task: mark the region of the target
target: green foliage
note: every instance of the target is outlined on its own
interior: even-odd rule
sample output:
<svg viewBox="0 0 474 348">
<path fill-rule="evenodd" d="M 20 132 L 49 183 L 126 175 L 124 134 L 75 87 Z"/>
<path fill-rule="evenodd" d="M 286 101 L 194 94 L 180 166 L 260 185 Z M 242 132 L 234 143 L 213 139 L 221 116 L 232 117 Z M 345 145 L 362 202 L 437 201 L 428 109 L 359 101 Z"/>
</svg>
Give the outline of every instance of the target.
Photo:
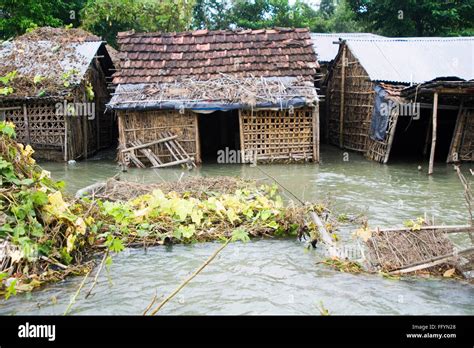
<svg viewBox="0 0 474 348">
<path fill-rule="evenodd" d="M 13 87 L 9 86 L 10 83 L 14 80 L 17 75 L 17 71 L 15 70 L 8 73 L 4 76 L 0 76 L 0 84 L 4 86 L 0 88 L 0 95 L 2 95 L 6 96 L 13 93 L 14 91 Z"/>
<path fill-rule="evenodd" d="M 440 0 L 409 0 L 405 1 L 391 0 L 347 0 L 351 8 L 356 13 L 357 19 L 364 27 L 367 30 L 375 32 L 388 36 L 414 36 L 457 35 L 474 35 L 474 2 L 470 1 L 460 0 L 438 1 Z"/>
<path fill-rule="evenodd" d="M 68 23 L 78 26 L 80 22 L 80 9 L 84 6 L 85 0 L 1 0 L 2 15 L 0 17 L 0 39 L 7 39 L 22 34 L 35 28 L 45 26 L 60 27 Z"/>
<path fill-rule="evenodd" d="M 61 75 L 61 79 L 63 82 L 64 87 L 68 88 L 69 87 L 70 87 L 72 83 L 74 83 L 75 78 L 78 76 L 79 72 L 77 69 L 71 69 L 65 72 Z"/>
<path fill-rule="evenodd" d="M 93 101 L 95 96 L 93 88 L 91 83 L 89 81 L 87 84 L 86 82 L 85 88 L 86 96 L 88 101 Z"/>
<path fill-rule="evenodd" d="M 169 0 L 156 1 L 152 0 L 89 0 L 84 8 L 82 12 L 83 22 L 83 27 L 101 36 L 114 46 L 116 42 L 116 34 L 121 31 L 135 30 L 140 32 L 155 31 L 183 31 L 189 28 L 192 20 L 192 12 L 194 5 L 194 1 L 179 0 L 175 1 Z"/>
<path fill-rule="evenodd" d="M 7 300 L 12 296 L 10 295 L 15 295 L 17 294 L 16 287 L 15 287 L 17 283 L 17 279 L 13 279 L 15 280 L 12 280 L 6 290 L 5 299 Z"/>
<path fill-rule="evenodd" d="M 250 241 L 249 235 L 247 231 L 246 230 L 242 228 L 237 228 L 239 229 L 235 229 L 232 233 L 231 241 L 233 242 L 238 241 L 246 242 Z"/>
</svg>

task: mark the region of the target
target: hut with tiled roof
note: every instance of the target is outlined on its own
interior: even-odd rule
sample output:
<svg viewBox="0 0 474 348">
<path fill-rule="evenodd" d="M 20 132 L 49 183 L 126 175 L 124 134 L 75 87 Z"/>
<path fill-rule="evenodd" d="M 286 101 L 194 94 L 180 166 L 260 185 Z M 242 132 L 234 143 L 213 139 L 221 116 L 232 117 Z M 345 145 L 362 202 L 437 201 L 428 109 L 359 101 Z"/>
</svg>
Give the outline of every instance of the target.
<svg viewBox="0 0 474 348">
<path fill-rule="evenodd" d="M 5 41 L 0 46 L 0 120 L 12 121 L 16 125 L 17 140 L 22 143 L 32 145 L 35 150 L 35 158 L 62 161 L 73 160 L 90 156 L 98 150 L 109 146 L 116 140 L 115 123 L 111 112 L 105 112 L 105 105 L 111 99 L 106 80 L 112 76 L 113 64 L 104 43 L 100 38 L 80 29 L 69 29 L 43 27 L 18 37 L 11 41 Z"/>
<path fill-rule="evenodd" d="M 239 150 L 238 162 L 265 161 L 319 160 L 319 119 L 317 107 L 318 98 L 314 84 L 314 76 L 318 65 L 309 32 L 305 29 L 288 29 L 280 28 L 263 30 L 215 31 L 202 30 L 179 33 L 143 33 L 125 32 L 118 35 L 121 59 L 120 70 L 114 74 L 113 81 L 117 88 L 108 106 L 117 112 L 119 123 L 120 160 L 126 164 L 157 167 L 182 163 L 189 158 L 198 163 L 208 159 L 215 160 L 219 151 Z M 175 140 L 172 144 L 167 143 L 168 138 Z"/>
</svg>

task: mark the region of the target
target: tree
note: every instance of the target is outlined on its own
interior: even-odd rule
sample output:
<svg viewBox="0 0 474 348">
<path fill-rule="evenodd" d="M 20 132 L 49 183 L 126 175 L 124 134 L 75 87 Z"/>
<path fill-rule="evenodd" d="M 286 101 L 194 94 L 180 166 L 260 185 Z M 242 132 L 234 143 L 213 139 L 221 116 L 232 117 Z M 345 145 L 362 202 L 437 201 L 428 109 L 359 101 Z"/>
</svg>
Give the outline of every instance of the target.
<svg viewBox="0 0 474 348">
<path fill-rule="evenodd" d="M 0 38 L 5 39 L 25 33 L 29 29 L 44 26 L 49 26 L 56 27 L 63 26 L 67 24 L 79 25 L 80 20 L 79 13 L 86 0 L 0 0 L 1 4 L 0 23 Z"/>
<path fill-rule="evenodd" d="M 197 0 L 193 12 L 193 29 L 201 29 L 206 28 L 212 30 L 220 29 L 224 29 L 228 28 L 230 19 L 229 12 L 231 6 L 228 1 L 220 0 Z"/>
<path fill-rule="evenodd" d="M 403 1 L 395 0 L 348 0 L 351 7 L 356 13 L 358 21 L 364 25 L 367 30 L 378 32 L 383 35 L 390 36 L 418 36 L 474 34 L 474 2 L 471 0 L 447 0 L 443 1 L 435 0 L 407 0 Z"/>
<path fill-rule="evenodd" d="M 194 1 L 180 0 L 163 0 L 159 1 L 149 0 L 89 0 L 82 12 L 83 27 L 97 35 L 101 36 L 112 45 L 116 45 L 116 36 L 118 32 L 123 31 L 134 30 L 142 32 L 155 31 L 162 31 L 166 32 L 175 31 L 183 31 L 190 28 L 192 19 L 192 13 L 194 6 Z"/>
<path fill-rule="evenodd" d="M 332 16 L 334 12 L 336 7 L 335 4 L 335 0 L 321 0 L 319 9 L 322 16 L 327 19 L 328 18 Z"/>
</svg>

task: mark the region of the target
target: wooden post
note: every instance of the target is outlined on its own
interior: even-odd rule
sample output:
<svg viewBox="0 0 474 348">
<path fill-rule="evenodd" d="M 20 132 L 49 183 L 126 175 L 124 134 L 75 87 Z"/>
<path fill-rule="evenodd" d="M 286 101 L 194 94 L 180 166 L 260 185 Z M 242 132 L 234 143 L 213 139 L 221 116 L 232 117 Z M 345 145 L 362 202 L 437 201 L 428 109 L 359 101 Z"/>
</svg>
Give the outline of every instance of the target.
<svg viewBox="0 0 474 348">
<path fill-rule="evenodd" d="M 241 109 L 239 109 L 239 126 L 240 142 L 240 146 L 241 162 L 244 163 L 245 163 L 246 158 L 245 157 L 245 150 L 246 152 L 245 146 L 243 128 L 243 122 L 242 118 L 243 118 Z"/>
<path fill-rule="evenodd" d="M 199 118 L 197 113 L 194 113 L 195 117 L 195 136 L 196 146 L 195 163 L 200 164 L 201 162 L 201 148 L 200 143 L 199 124 Z"/>
<path fill-rule="evenodd" d="M 460 144 L 460 140 L 461 140 L 464 127 L 465 119 L 465 114 L 463 106 L 463 101 L 461 101 L 460 107 L 457 116 L 455 128 L 450 146 L 448 155 L 447 159 L 447 163 L 459 161 L 460 160 L 458 152 L 459 150 L 458 148 Z M 457 158 L 455 158 L 455 154 L 457 154 Z"/>
<path fill-rule="evenodd" d="M 320 140 L 319 119 L 319 106 L 314 106 L 313 109 L 312 116 L 313 138 L 313 162 L 315 163 L 319 163 L 319 144 Z"/>
<path fill-rule="evenodd" d="M 65 127 L 64 136 L 64 160 L 66 163 L 69 159 L 68 152 L 68 140 L 69 142 L 68 135 L 68 118 L 67 113 L 68 112 L 64 111 L 64 129 Z"/>
<path fill-rule="evenodd" d="M 339 144 L 340 148 L 343 148 L 344 138 L 343 131 L 344 133 L 344 110 L 345 86 L 345 77 L 346 55 L 346 46 L 345 44 L 343 45 L 342 58 L 341 76 L 340 93 L 340 103 L 339 126 Z"/>
<path fill-rule="evenodd" d="M 28 117 L 26 104 L 23 104 L 23 111 L 24 121 L 26 133 L 26 140 L 27 144 L 31 144 L 30 132 L 29 123 Z"/>
<path fill-rule="evenodd" d="M 429 169 L 428 173 L 430 176 L 433 172 L 434 161 L 435 153 L 436 142 L 437 124 L 437 119 L 438 97 L 438 92 L 436 91 L 435 90 L 433 103 L 432 130 L 432 137 L 431 148 L 429 165 Z"/>
</svg>

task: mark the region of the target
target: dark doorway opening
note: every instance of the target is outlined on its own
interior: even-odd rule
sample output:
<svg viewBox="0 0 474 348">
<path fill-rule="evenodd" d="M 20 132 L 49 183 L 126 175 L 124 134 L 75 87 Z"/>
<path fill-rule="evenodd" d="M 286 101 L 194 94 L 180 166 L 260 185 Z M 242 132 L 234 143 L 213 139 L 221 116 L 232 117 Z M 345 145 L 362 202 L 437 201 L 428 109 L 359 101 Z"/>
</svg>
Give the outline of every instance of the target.
<svg viewBox="0 0 474 348">
<path fill-rule="evenodd" d="M 232 111 L 217 111 L 210 114 L 199 114 L 199 131 L 201 154 L 201 158 L 203 162 L 216 162 L 217 160 L 219 151 L 235 151 L 240 150 L 239 119 L 238 110 L 234 110 Z"/>
<path fill-rule="evenodd" d="M 419 120 L 415 120 L 410 117 L 404 116 L 399 116 L 398 118 L 396 131 L 390 155 L 390 160 L 414 160 L 421 161 L 429 159 L 431 149 L 432 133 L 431 119 L 432 115 L 432 109 L 424 108 L 421 111 Z M 440 162 L 446 161 L 454 131 L 458 110 L 442 110 L 438 110 L 437 121 L 437 134 L 435 154 L 435 161 Z"/>
</svg>

